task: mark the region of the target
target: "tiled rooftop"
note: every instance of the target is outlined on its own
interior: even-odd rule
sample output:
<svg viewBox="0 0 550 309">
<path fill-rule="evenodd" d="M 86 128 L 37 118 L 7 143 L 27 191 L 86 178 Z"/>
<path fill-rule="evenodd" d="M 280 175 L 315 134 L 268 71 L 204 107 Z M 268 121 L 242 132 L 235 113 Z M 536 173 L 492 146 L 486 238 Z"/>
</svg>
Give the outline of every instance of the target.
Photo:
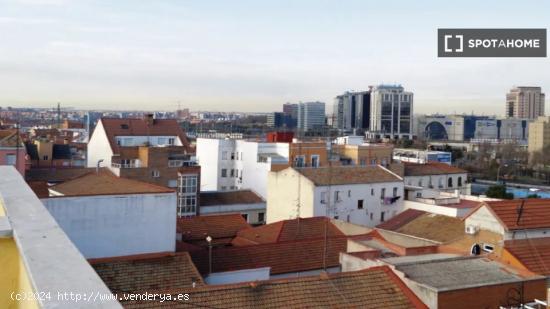
<svg viewBox="0 0 550 309">
<path fill-rule="evenodd" d="M 397 182 L 402 181 L 400 178 L 388 170 L 380 166 L 339 166 L 335 167 L 303 168 L 297 168 L 296 171 L 297 171 L 316 185 L 321 186 L 331 185 L 352 184 L 380 183 L 389 182 Z"/>
<path fill-rule="evenodd" d="M 195 308 L 199 307 L 216 308 L 367 308 L 390 308 L 395 309 L 418 308 L 427 308 L 388 267 L 383 266 L 360 271 L 307 277 L 216 286 L 184 290 L 178 293 L 190 293 L 190 300 L 176 303 L 172 302 L 133 302 L 122 304 L 127 308 Z"/>
<path fill-rule="evenodd" d="M 405 171 L 404 174 L 406 176 L 420 176 L 437 175 L 454 174 L 458 174 L 467 173 L 467 171 L 444 163 L 435 162 L 431 162 L 423 164 L 413 163 L 404 162 Z"/>
<path fill-rule="evenodd" d="M 550 199 L 532 199 L 518 200 L 513 200 L 493 201 L 485 202 L 478 207 L 480 207 L 486 204 L 501 222 L 507 230 L 535 229 L 538 228 L 550 228 Z M 520 216 L 519 213 L 522 204 L 524 205 Z"/>
<path fill-rule="evenodd" d="M 188 140 L 184 132 L 175 119 L 154 119 L 154 124 L 148 125 L 147 119 L 137 118 L 100 118 L 108 138 L 112 150 L 115 154 L 119 152 L 119 147 L 116 142 L 115 137 L 120 136 L 178 136 L 189 153 L 191 151 Z"/>
<path fill-rule="evenodd" d="M 51 190 L 58 192 L 66 196 L 99 195 L 128 194 L 164 193 L 169 193 L 174 192 L 172 189 L 148 183 L 116 176 L 106 169 L 101 169 L 98 173 L 92 172 L 54 186 L 50 187 Z"/>
<path fill-rule="evenodd" d="M 188 252 L 171 255 L 157 257 L 129 258 L 115 258 L 97 263 L 92 263 L 92 266 L 101 278 L 113 293 L 120 293 L 125 292 L 129 293 L 150 292 L 154 291 L 158 292 L 176 289 L 182 289 L 191 288 L 194 282 L 198 286 L 204 285 L 204 281 L 192 262 Z"/>
<path fill-rule="evenodd" d="M 241 191 L 213 192 L 200 192 L 200 205 L 203 206 L 226 205 L 243 204 L 247 204 L 262 203 L 266 202 L 258 195 L 250 190 L 239 190 Z"/>
<path fill-rule="evenodd" d="M 533 272 L 547 276 L 550 276 L 550 237 L 545 237 L 543 238 L 539 238 L 515 240 L 511 240 L 505 241 L 505 249 L 513 255 L 517 259 L 528 269 Z"/>
<path fill-rule="evenodd" d="M 323 217 L 313 217 L 309 218 L 301 218 L 281 221 L 257 227 L 247 229 L 239 231 L 236 238 L 233 242 L 234 245 L 249 245 L 267 243 L 271 243 L 287 241 L 311 239 L 319 239 L 324 237 L 324 232 L 326 227 L 328 237 L 343 236 L 345 235 L 333 224 L 329 218 Z"/>
<path fill-rule="evenodd" d="M 250 226 L 240 214 L 228 214 L 224 215 L 198 216 L 188 218 L 179 218 L 177 222 L 177 233 L 182 233 L 182 241 L 192 242 L 197 241 L 203 242 L 207 236 L 211 236 L 214 239 L 227 239 L 229 243 L 237 234 L 237 232 L 243 229 L 249 228 Z"/>
<path fill-rule="evenodd" d="M 458 218 L 415 210 L 407 210 L 396 217 L 389 220 L 389 221 L 379 225 L 378 228 L 389 230 L 408 235 L 443 243 L 458 239 L 464 235 L 465 226 L 464 225 L 464 221 Z"/>
<path fill-rule="evenodd" d="M 309 270 L 322 269 L 326 261 L 326 267 L 334 267 L 339 265 L 339 252 L 346 252 L 347 245 L 347 241 L 346 237 L 333 237 L 328 239 L 325 253 L 325 241 L 322 239 L 311 240 L 293 241 L 238 247 L 227 247 L 213 248 L 212 255 L 213 272 L 218 272 L 257 268 L 264 267 L 271 267 L 271 274 L 278 274 L 305 271 Z M 200 272 L 204 274 L 208 272 L 208 250 L 196 251 L 190 252 L 192 258 Z"/>
</svg>

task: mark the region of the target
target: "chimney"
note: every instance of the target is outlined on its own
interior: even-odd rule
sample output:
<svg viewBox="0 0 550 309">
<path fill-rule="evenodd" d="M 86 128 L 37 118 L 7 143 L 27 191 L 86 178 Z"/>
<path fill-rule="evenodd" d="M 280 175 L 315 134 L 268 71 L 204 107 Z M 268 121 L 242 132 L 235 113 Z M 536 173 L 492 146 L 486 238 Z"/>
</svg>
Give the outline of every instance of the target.
<svg viewBox="0 0 550 309">
<path fill-rule="evenodd" d="M 150 113 L 148 113 L 144 115 L 144 120 L 146 121 L 148 126 L 150 126 L 154 125 L 154 114 Z"/>
</svg>

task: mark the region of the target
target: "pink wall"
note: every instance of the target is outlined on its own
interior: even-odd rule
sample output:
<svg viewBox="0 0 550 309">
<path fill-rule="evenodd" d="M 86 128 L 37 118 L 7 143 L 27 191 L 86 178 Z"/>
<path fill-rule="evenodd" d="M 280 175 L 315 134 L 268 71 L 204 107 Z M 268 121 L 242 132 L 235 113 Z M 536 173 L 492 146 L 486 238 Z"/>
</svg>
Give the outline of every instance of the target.
<svg viewBox="0 0 550 309">
<path fill-rule="evenodd" d="M 17 165 L 16 169 L 24 176 L 25 175 L 26 159 L 26 153 L 24 148 L 20 148 L 18 154 L 19 154 L 17 160 Z M 10 154 L 14 154 L 14 156 L 17 152 L 16 149 L 0 149 L 0 165 L 7 165 L 7 155 Z"/>
</svg>

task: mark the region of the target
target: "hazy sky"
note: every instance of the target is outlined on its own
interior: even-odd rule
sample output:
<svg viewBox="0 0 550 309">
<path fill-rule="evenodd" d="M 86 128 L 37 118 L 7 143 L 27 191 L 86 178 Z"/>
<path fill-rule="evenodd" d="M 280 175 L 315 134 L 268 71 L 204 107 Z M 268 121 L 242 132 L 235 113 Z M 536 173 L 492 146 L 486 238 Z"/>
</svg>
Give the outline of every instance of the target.
<svg viewBox="0 0 550 309">
<path fill-rule="evenodd" d="M 179 103 L 194 110 L 249 111 L 279 111 L 283 102 L 317 100 L 332 104 L 334 96 L 348 90 L 361 90 L 378 83 L 400 83 L 415 94 L 415 112 L 472 112 L 490 114 L 503 114 L 505 92 L 514 85 L 539 85 L 550 96 L 550 58 L 457 59 L 437 57 L 437 27 L 550 28 L 550 1 L 319 1 L 206 1 L 142 1 L 0 0 L 0 106 L 50 106 L 56 103 L 77 108 L 146 109 L 176 109 Z"/>
</svg>

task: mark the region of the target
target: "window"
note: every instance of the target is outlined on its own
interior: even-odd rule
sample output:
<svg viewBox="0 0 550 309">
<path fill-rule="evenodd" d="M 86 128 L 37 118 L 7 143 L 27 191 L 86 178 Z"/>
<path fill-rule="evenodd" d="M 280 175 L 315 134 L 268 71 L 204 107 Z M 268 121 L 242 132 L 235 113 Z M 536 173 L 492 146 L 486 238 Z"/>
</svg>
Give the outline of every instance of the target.
<svg viewBox="0 0 550 309">
<path fill-rule="evenodd" d="M 235 178 L 239 178 L 239 170 L 237 169 L 235 169 Z M 241 173 L 242 175 L 242 170 Z"/>
<path fill-rule="evenodd" d="M 375 192 L 374 188 L 371 188 L 371 196 L 374 196 Z"/>
<path fill-rule="evenodd" d="M 248 214 L 244 213 L 246 214 L 241 214 L 241 215 L 246 222 L 248 222 Z"/>
<path fill-rule="evenodd" d="M 47 161 L 49 157 L 47 156 L 49 155 L 44 155 L 43 158 L 44 161 Z"/>
<path fill-rule="evenodd" d="M 483 244 L 483 251 L 488 252 L 490 253 L 494 251 L 494 249 L 493 245 L 489 244 Z"/>
<path fill-rule="evenodd" d="M 338 220 L 339 218 L 340 217 L 336 215 L 335 214 L 334 219 Z"/>
<path fill-rule="evenodd" d="M 156 178 L 160 177 L 160 172 L 157 170 L 153 170 L 151 173 L 152 177 L 155 178 Z"/>
<path fill-rule="evenodd" d="M 376 165 L 376 159 L 372 159 L 371 161 L 371 165 Z"/>
<path fill-rule="evenodd" d="M 237 188 L 234 186 L 230 186 L 230 190 L 234 190 Z"/>
<path fill-rule="evenodd" d="M 6 164 L 9 165 L 15 165 L 16 163 L 16 155 L 14 154 L 7 154 L 6 157 Z"/>
<path fill-rule="evenodd" d="M 360 199 L 362 200 L 358 200 L 357 205 L 357 209 L 362 209 L 365 207 L 363 206 L 364 200 Z"/>
<path fill-rule="evenodd" d="M 334 202 L 339 202 L 341 200 L 340 197 L 340 191 L 335 191 L 334 200 Z"/>
<path fill-rule="evenodd" d="M 351 190 L 348 190 L 348 197 L 351 197 Z"/>
<path fill-rule="evenodd" d="M 382 188 L 381 190 L 381 194 L 380 198 L 382 199 L 385 198 L 386 188 Z"/>
<path fill-rule="evenodd" d="M 221 191 L 224 191 L 228 188 L 226 186 L 221 186 Z"/>
<path fill-rule="evenodd" d="M 305 162 L 305 158 L 302 154 L 301 156 L 296 156 L 294 160 L 294 166 L 297 167 L 304 167 Z"/>
<path fill-rule="evenodd" d="M 230 177 L 234 177 L 235 173 L 235 171 L 236 170 L 232 169 L 230 171 Z"/>
<path fill-rule="evenodd" d="M 261 212 L 259 213 L 258 214 L 258 222 L 265 222 L 265 213 Z"/>
<path fill-rule="evenodd" d="M 239 153 L 237 152 L 235 153 L 236 157 L 236 158 L 234 159 L 239 160 Z"/>
<path fill-rule="evenodd" d="M 227 151 L 223 151 L 222 154 L 222 160 L 227 160 L 228 156 L 228 152 Z"/>
<path fill-rule="evenodd" d="M 439 188 L 443 188 L 443 180 L 444 179 L 440 178 L 438 180 L 438 186 Z"/>
<path fill-rule="evenodd" d="M 327 192 L 321 192 L 321 203 L 323 204 L 327 203 Z"/>
<path fill-rule="evenodd" d="M 395 187 L 393 189 L 393 197 L 397 197 L 398 189 L 399 188 Z"/>
<path fill-rule="evenodd" d="M 453 181 L 452 177 L 449 177 L 448 180 L 448 187 L 451 188 L 453 187 Z"/>
<path fill-rule="evenodd" d="M 169 180 L 168 183 L 168 187 L 173 188 L 177 187 L 177 180 Z"/>
<path fill-rule="evenodd" d="M 235 153 L 233 152 L 231 152 L 231 160 L 235 160 Z"/>
<path fill-rule="evenodd" d="M 371 211 L 370 215 L 370 219 L 372 222 L 373 218 L 373 214 Z"/>
<path fill-rule="evenodd" d="M 381 212 L 380 215 L 380 221 L 383 222 L 385 221 L 385 212 Z"/>
<path fill-rule="evenodd" d="M 178 215 L 183 216 L 192 214 L 192 215 L 196 214 L 197 199 L 198 183 L 198 176 L 194 174 L 189 175 L 179 175 L 177 182 L 177 195 L 178 199 L 177 203 Z"/>
<path fill-rule="evenodd" d="M 319 155 L 312 155 L 311 158 L 311 166 L 314 167 L 319 167 Z"/>
<path fill-rule="evenodd" d="M 174 145 L 175 141 L 175 138 L 168 138 L 168 144 L 170 145 Z"/>
<path fill-rule="evenodd" d="M 157 142 L 159 146 L 160 145 L 166 145 L 168 143 L 168 139 L 167 138 L 159 137 Z"/>
<path fill-rule="evenodd" d="M 421 187 L 423 186 L 423 182 L 421 178 L 418 182 L 418 186 Z"/>
<path fill-rule="evenodd" d="M 225 178 L 226 176 L 227 178 L 227 169 L 222 169 L 221 172 L 221 177 Z"/>
<path fill-rule="evenodd" d="M 458 187 L 462 187 L 462 178 L 460 175 L 457 180 L 457 183 Z"/>
</svg>

